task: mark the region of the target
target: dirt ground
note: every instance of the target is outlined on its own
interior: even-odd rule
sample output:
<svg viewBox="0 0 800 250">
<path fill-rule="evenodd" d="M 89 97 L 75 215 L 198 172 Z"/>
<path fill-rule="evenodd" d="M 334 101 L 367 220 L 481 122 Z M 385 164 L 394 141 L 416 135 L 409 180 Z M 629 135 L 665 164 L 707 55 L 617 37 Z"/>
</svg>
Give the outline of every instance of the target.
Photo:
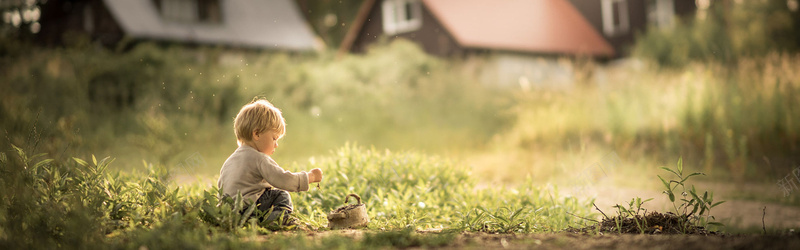
<svg viewBox="0 0 800 250">
<path fill-rule="evenodd" d="M 673 249 L 800 249 L 800 236 L 796 235 L 775 236 L 749 235 L 725 236 L 675 235 L 620 235 L 616 234 L 596 235 L 585 235 L 569 233 L 553 234 L 507 235 L 475 234 L 461 234 L 453 245 L 445 248 L 472 249 L 498 249 L 502 248 L 509 249 L 528 249 L 532 248 L 545 249 Z"/>
<path fill-rule="evenodd" d="M 652 235 L 630 234 L 612 234 L 590 235 L 575 233 L 564 232 L 560 233 L 524 234 L 505 234 L 465 233 L 459 234 L 449 245 L 435 247 L 443 249 L 582 249 L 702 249 L 800 249 L 800 234 L 794 233 L 786 233 L 779 235 L 746 234 L 734 235 Z M 307 237 L 314 238 L 321 238 L 338 235 L 354 239 L 362 239 L 365 232 L 361 230 L 334 230 L 336 231 L 307 232 Z M 260 237 L 259 241 L 268 242 L 270 235 Z M 421 234 L 433 234 L 439 232 L 417 232 Z M 422 249 L 427 248 L 418 246 L 409 249 Z"/>
<path fill-rule="evenodd" d="M 746 229 L 760 229 L 764 227 L 768 230 L 774 230 L 778 231 L 792 229 L 800 231 L 800 207 L 786 205 L 760 200 L 738 198 L 743 194 L 747 194 L 767 200 L 776 200 L 782 193 L 770 185 L 757 185 L 753 184 L 741 185 L 718 183 L 702 183 L 697 185 L 697 191 L 708 190 L 714 192 L 715 201 L 726 201 L 711 211 L 717 222 L 721 222 L 731 227 L 739 230 Z M 594 197 L 596 205 L 609 216 L 615 215 L 614 205 L 619 204 L 624 205 L 633 198 L 638 197 L 643 199 L 654 198 L 643 206 L 649 211 L 670 212 L 674 210 L 667 196 L 659 191 L 643 189 L 626 188 L 607 185 L 581 189 L 577 196 L 584 198 Z M 570 193 L 568 189 L 565 193 Z"/>
</svg>

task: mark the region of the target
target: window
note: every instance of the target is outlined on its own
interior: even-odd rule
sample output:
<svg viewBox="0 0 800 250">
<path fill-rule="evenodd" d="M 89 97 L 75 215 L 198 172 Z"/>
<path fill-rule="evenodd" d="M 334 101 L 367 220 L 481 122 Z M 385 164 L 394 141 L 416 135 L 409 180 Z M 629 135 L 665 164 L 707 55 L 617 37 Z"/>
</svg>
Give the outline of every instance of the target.
<svg viewBox="0 0 800 250">
<path fill-rule="evenodd" d="M 421 8 L 418 0 L 387 0 L 382 3 L 383 19 L 383 28 L 385 33 L 390 35 L 395 34 L 413 31 L 418 29 L 422 26 Z"/>
<path fill-rule="evenodd" d="M 660 28 L 669 27 L 673 24 L 674 11 L 674 4 L 673 0 L 648 0 L 648 23 Z"/>
<path fill-rule="evenodd" d="M 85 32 L 92 33 L 94 30 L 95 26 L 94 19 L 94 15 L 93 11 L 92 6 L 91 4 L 87 4 L 84 8 L 83 19 L 83 27 Z"/>
<path fill-rule="evenodd" d="M 629 16 L 627 0 L 602 0 L 601 4 L 603 23 L 603 31 L 605 35 L 610 36 L 629 33 Z"/>
<path fill-rule="evenodd" d="M 165 20 L 188 23 L 196 23 L 200 22 L 207 23 L 221 23 L 221 15 L 220 0 L 155 0 L 156 6 Z"/>
</svg>

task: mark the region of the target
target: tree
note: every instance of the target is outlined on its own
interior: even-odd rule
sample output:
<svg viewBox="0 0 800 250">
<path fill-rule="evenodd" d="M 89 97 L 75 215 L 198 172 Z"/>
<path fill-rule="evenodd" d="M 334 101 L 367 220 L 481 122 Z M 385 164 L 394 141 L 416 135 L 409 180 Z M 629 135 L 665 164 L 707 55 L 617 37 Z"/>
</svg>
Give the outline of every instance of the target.
<svg viewBox="0 0 800 250">
<path fill-rule="evenodd" d="M 4 37 L 15 37 L 20 40 L 31 40 L 34 36 L 42 28 L 39 22 L 41 15 L 41 7 L 47 0 L 0 0 L 0 13 L 2 13 L 2 20 L 0 20 L 0 35 Z"/>
</svg>

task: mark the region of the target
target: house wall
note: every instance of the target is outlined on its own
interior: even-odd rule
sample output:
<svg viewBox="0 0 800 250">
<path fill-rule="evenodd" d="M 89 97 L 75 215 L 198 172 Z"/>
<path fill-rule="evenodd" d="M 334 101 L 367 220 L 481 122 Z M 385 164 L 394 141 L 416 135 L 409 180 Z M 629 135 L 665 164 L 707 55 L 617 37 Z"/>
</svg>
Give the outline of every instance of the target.
<svg viewBox="0 0 800 250">
<path fill-rule="evenodd" d="M 38 35 L 37 40 L 41 43 L 47 45 L 58 45 L 64 43 L 65 35 L 87 35 L 92 41 L 97 41 L 106 46 L 111 46 L 123 38 L 123 32 L 106 7 L 102 0 L 71 1 L 67 0 L 51 0 L 42 6 L 40 23 L 42 27 Z"/>
<path fill-rule="evenodd" d="M 617 56 L 623 56 L 627 55 L 627 49 L 634 40 L 636 33 L 644 31 L 647 26 L 647 14 L 645 0 L 628 0 L 629 30 L 626 34 L 606 35 L 603 31 L 602 0 L 569 0 L 573 5 L 589 22 L 615 49 Z"/>
<path fill-rule="evenodd" d="M 382 10 L 381 6 L 383 1 L 377 1 L 370 10 L 368 18 L 351 47 L 351 52 L 359 53 L 363 53 L 367 50 L 368 46 L 380 40 L 384 37 L 389 40 L 393 39 L 402 38 L 410 40 L 420 45 L 426 53 L 444 57 L 462 55 L 466 50 L 457 44 L 454 39 L 434 17 L 430 11 L 421 2 L 422 16 L 422 26 L 417 30 L 388 36 L 384 33 L 382 23 Z"/>
<path fill-rule="evenodd" d="M 633 44 L 636 34 L 644 32 L 648 25 L 647 15 L 648 11 L 647 0 L 627 0 L 630 29 L 626 34 L 606 35 L 603 31 L 603 26 L 601 0 L 569 0 L 583 15 L 600 34 L 607 39 L 617 52 L 617 56 L 625 56 L 629 53 L 628 49 Z M 695 12 L 696 8 L 695 0 L 674 0 L 675 14 L 680 17 L 689 15 Z"/>
<path fill-rule="evenodd" d="M 686 17 L 696 12 L 697 8 L 696 1 L 694 0 L 674 0 L 675 10 L 676 15 L 677 15 L 681 17 Z"/>
<path fill-rule="evenodd" d="M 104 1 L 97 1 L 92 6 L 94 19 L 93 19 L 95 30 L 91 32 L 93 40 L 97 41 L 106 46 L 112 46 L 117 44 L 124 36 L 124 32 L 103 2 Z"/>
<path fill-rule="evenodd" d="M 381 1 L 376 1 L 369 12 L 368 17 L 350 48 L 351 53 L 364 53 L 370 45 L 378 42 L 382 39 L 390 39 L 402 38 L 410 40 L 421 46 L 426 53 L 443 57 L 458 57 L 468 72 L 473 73 L 483 83 L 489 86 L 508 88 L 536 89 L 540 88 L 559 89 L 568 88 L 574 85 L 574 71 L 570 60 L 551 55 L 545 55 L 518 53 L 505 51 L 495 51 L 483 49 L 462 48 L 423 4 L 422 9 L 422 27 L 416 31 L 387 36 L 383 31 Z"/>
</svg>

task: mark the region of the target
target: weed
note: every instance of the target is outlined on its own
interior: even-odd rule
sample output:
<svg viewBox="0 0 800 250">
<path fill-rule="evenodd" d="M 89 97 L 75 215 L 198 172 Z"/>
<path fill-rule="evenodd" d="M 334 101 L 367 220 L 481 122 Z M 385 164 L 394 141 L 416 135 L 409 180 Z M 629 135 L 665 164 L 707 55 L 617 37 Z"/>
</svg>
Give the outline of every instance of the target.
<svg viewBox="0 0 800 250">
<path fill-rule="evenodd" d="M 537 215 L 528 208 L 522 207 L 518 209 L 514 209 L 507 207 L 502 207 L 492 211 L 482 207 L 476 207 L 461 215 L 461 219 L 457 227 L 464 231 L 477 232 L 500 233 L 518 233 L 531 232 L 535 230 L 535 219 Z"/>
<path fill-rule="evenodd" d="M 682 159 L 679 159 L 676 170 L 664 167 L 661 168 L 673 174 L 678 178 L 667 181 L 662 177 L 658 176 L 665 188 L 664 194 L 668 196 L 673 205 L 674 213 L 670 212 L 664 214 L 653 211 L 649 213 L 641 206 L 653 198 L 643 200 L 638 197 L 631 199 L 626 206 L 617 204 L 613 207 L 617 209 L 617 216 L 610 218 L 600 211 L 603 215 L 603 220 L 594 225 L 578 229 L 570 228 L 569 231 L 588 233 L 596 233 L 603 232 L 651 234 L 662 233 L 703 234 L 716 233 L 707 229 L 708 225 L 723 227 L 721 223 L 708 221 L 715 218 L 709 214 L 711 209 L 725 201 L 714 202 L 713 193 L 705 192 L 700 197 L 693 185 L 687 189 L 685 181 L 694 176 L 702 175 L 702 173 L 694 173 L 684 176 Z M 678 201 L 675 197 L 679 186 L 682 196 Z"/>
<path fill-rule="evenodd" d="M 618 204 L 613 207 L 617 209 L 618 216 L 614 218 L 619 233 L 622 233 L 621 219 L 625 218 L 629 218 L 635 223 L 636 227 L 640 233 L 645 233 L 646 229 L 647 229 L 649 224 L 646 217 L 647 211 L 641 207 L 645 203 L 653 199 L 654 198 L 647 199 L 643 201 L 638 197 L 634 198 L 629 202 L 627 207 L 622 206 Z M 644 214 L 640 214 L 641 211 Z"/>
<path fill-rule="evenodd" d="M 714 202 L 713 192 L 704 191 L 702 196 L 699 196 L 693 184 L 690 189 L 686 187 L 686 181 L 693 176 L 703 175 L 705 174 L 697 172 L 684 176 L 683 167 L 682 157 L 678 162 L 675 170 L 663 166 L 662 169 L 671 173 L 677 178 L 666 181 L 662 176 L 658 176 L 665 188 L 663 192 L 668 196 L 676 214 L 682 218 L 681 232 L 685 233 L 695 226 L 705 228 L 709 225 L 720 226 L 724 226 L 722 223 L 709 221 L 709 219 L 716 219 L 710 215 L 711 209 L 725 202 L 723 201 Z M 676 192 L 680 186 L 681 195 L 680 200 L 676 202 Z"/>
<path fill-rule="evenodd" d="M 246 239 L 276 231 L 293 231 L 296 226 L 282 226 L 271 221 L 256 220 L 259 214 L 254 205 L 248 205 L 241 196 L 225 197 L 216 187 L 175 186 L 170 182 L 165 168 L 144 162 L 142 173 L 108 173 L 109 165 L 115 161 L 109 157 L 98 160 L 94 155 L 89 161 L 74 157 L 65 162 L 47 159 L 41 154 L 30 156 L 19 147 L 13 154 L 0 153 L 0 188 L 0 246 L 31 248 L 101 246 L 132 248 L 146 247 L 201 248 L 254 247 Z M 355 248 L 433 246 L 449 244 L 458 232 L 528 233 L 559 230 L 577 222 L 566 213 L 588 214 L 573 198 L 555 199 L 550 192 L 530 184 L 524 189 L 511 192 L 500 188 L 474 190 L 475 181 L 465 167 L 447 160 L 411 152 L 396 153 L 347 145 L 328 157 L 312 163 L 338 175 L 326 178 L 327 188 L 312 192 L 294 193 L 296 218 L 310 230 L 326 230 L 325 213 L 343 202 L 342 194 L 360 193 L 372 219 L 367 231 L 378 229 L 381 231 L 366 234 L 364 239 Z M 417 233 L 421 229 L 432 229 L 445 231 L 429 235 Z M 311 248 L 317 243 L 307 242 Z"/>
</svg>

